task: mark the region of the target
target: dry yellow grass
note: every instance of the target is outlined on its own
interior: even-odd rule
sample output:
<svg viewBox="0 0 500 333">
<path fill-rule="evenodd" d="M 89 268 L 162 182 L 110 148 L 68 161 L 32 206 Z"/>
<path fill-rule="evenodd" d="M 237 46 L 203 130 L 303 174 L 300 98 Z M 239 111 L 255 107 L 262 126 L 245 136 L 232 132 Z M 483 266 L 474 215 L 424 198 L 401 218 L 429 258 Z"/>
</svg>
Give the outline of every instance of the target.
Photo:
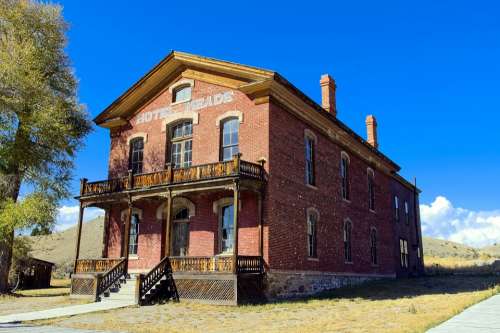
<svg viewBox="0 0 500 333">
<path fill-rule="evenodd" d="M 437 275 L 444 274 L 491 274 L 500 273 L 500 262 L 496 259 L 484 256 L 474 259 L 469 259 L 457 257 L 439 257 L 425 256 L 425 263 L 427 274 Z"/>
<path fill-rule="evenodd" d="M 73 300 L 69 298 L 69 291 L 70 279 L 53 279 L 51 288 L 44 289 L 22 290 L 17 291 L 13 294 L 5 295 L 0 295 L 0 315 L 5 315 L 15 313 L 27 312 L 47 309 L 76 304 L 81 304 L 87 302 L 82 300 Z"/>
<path fill-rule="evenodd" d="M 90 329 L 113 330 L 130 332 L 275 332 L 422 332 L 460 312 L 467 307 L 499 292 L 500 276 L 478 276 L 466 277 L 446 276 L 394 281 L 381 281 L 354 288 L 338 290 L 305 300 L 300 300 L 261 305 L 251 305 L 236 307 L 227 307 L 191 304 L 182 302 L 156 306 L 134 307 L 43 322 L 43 324 Z"/>
</svg>

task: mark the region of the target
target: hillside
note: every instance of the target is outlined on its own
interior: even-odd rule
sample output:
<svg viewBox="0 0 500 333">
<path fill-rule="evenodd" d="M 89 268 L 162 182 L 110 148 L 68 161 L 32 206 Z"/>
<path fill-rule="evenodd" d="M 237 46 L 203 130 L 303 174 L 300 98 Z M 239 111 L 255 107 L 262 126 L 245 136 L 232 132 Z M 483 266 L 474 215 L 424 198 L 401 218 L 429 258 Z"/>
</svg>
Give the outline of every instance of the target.
<svg viewBox="0 0 500 333">
<path fill-rule="evenodd" d="M 429 256 L 434 257 L 446 258 L 447 257 L 456 257 L 468 259 L 475 259 L 479 258 L 483 254 L 481 249 L 478 249 L 462 244 L 445 240 L 438 239 L 427 237 L 423 237 L 424 256 L 429 257 Z"/>
<path fill-rule="evenodd" d="M 482 249 L 483 251 L 484 252 L 490 255 L 495 257 L 500 258 L 500 244 L 498 243 L 495 244 L 491 246 L 488 246 Z"/>
<path fill-rule="evenodd" d="M 49 261 L 56 264 L 56 272 L 62 274 L 70 272 L 72 267 L 75 253 L 76 237 L 76 226 L 66 230 L 49 235 L 39 236 L 30 236 L 31 245 L 32 249 L 31 254 L 36 258 Z M 99 217 L 83 224 L 80 253 L 80 258 L 100 258 L 102 255 L 102 242 L 104 221 L 103 217 Z"/>
</svg>

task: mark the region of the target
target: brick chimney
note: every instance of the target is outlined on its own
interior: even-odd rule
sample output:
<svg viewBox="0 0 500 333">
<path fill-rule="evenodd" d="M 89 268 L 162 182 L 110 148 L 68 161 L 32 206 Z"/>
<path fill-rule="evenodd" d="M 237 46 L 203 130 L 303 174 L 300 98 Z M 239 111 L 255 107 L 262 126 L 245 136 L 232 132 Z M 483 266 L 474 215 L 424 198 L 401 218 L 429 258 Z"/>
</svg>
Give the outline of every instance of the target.
<svg viewBox="0 0 500 333">
<path fill-rule="evenodd" d="M 368 115 L 366 118 L 367 138 L 367 142 L 374 147 L 378 149 L 377 126 L 377 122 L 375 117 L 372 115 Z"/>
<path fill-rule="evenodd" d="M 325 74 L 321 76 L 320 82 L 322 97 L 322 107 L 336 117 L 336 86 L 335 81 L 329 74 Z"/>
</svg>

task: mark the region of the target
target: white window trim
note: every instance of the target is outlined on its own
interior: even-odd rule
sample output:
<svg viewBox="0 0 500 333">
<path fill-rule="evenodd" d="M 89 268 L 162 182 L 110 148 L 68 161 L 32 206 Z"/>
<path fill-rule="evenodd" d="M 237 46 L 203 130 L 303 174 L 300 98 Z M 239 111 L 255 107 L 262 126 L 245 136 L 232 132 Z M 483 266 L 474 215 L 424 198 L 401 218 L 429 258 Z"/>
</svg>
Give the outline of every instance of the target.
<svg viewBox="0 0 500 333">
<path fill-rule="evenodd" d="M 320 220 L 320 215 L 319 211 L 315 208 L 314 207 L 310 207 L 306 209 L 306 238 L 307 236 L 306 246 L 307 260 L 314 261 L 319 261 L 318 246 L 318 229 L 317 231 L 318 224 Z M 314 257 L 310 256 L 309 253 L 309 245 L 308 230 L 309 216 L 312 214 L 316 215 L 316 244 L 316 256 Z"/>
<path fill-rule="evenodd" d="M 243 114 L 241 111 L 237 110 L 230 110 L 232 111 L 228 111 L 217 117 L 215 123 L 216 127 L 219 128 L 222 122 L 228 118 L 237 118 L 239 121 L 239 123 L 243 123 Z"/>
<path fill-rule="evenodd" d="M 169 115 L 162 121 L 161 130 L 162 132 L 166 132 L 167 128 L 173 123 L 177 122 L 181 120 L 192 120 L 192 124 L 196 126 L 199 122 L 199 114 L 198 112 L 190 111 L 186 111 L 182 112 L 177 112 Z"/>
<path fill-rule="evenodd" d="M 170 104 L 171 106 L 188 102 L 192 100 L 192 96 L 194 85 L 194 80 L 190 79 L 181 79 L 170 86 L 168 90 L 171 95 L 171 99 L 173 100 L 173 96 L 174 92 L 178 87 L 186 85 L 191 87 L 191 95 L 189 99 L 173 102 Z"/>
<path fill-rule="evenodd" d="M 176 197 L 173 199 L 172 206 L 172 210 L 175 216 L 176 209 L 177 210 L 178 210 L 182 208 L 187 208 L 189 212 L 189 218 L 190 218 L 196 215 L 196 209 L 195 205 L 192 201 L 187 198 L 183 197 Z M 158 207 L 156 211 L 156 217 L 159 221 L 166 218 L 164 214 L 166 204 L 165 202 L 158 206 Z"/>
<path fill-rule="evenodd" d="M 147 142 L 148 138 L 148 134 L 144 132 L 138 132 L 131 135 L 127 138 L 127 145 L 130 145 L 130 142 L 134 139 L 139 138 L 143 138 L 144 144 Z"/>
<path fill-rule="evenodd" d="M 224 197 L 213 202 L 213 213 L 218 215 L 219 213 L 220 208 L 227 205 L 234 204 L 234 198 L 232 197 Z M 241 211 L 242 204 L 242 200 L 239 200 L 239 204 L 238 211 Z"/>
</svg>

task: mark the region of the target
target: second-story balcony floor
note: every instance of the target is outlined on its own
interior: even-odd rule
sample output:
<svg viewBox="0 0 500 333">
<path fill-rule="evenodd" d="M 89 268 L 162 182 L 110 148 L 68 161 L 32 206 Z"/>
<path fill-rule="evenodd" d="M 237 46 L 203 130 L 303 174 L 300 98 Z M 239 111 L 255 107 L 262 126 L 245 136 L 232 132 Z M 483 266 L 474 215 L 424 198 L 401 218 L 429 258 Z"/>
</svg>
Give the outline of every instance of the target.
<svg viewBox="0 0 500 333">
<path fill-rule="evenodd" d="M 143 195 L 152 194 L 165 191 L 167 189 L 171 189 L 179 191 L 192 189 L 196 187 L 201 188 L 208 188 L 226 186 L 235 181 L 245 182 L 249 186 L 253 185 L 258 187 L 266 181 L 266 174 L 263 165 L 242 160 L 236 155 L 232 160 L 206 164 L 192 166 L 184 168 L 172 168 L 168 165 L 165 170 L 154 172 L 138 174 L 129 173 L 128 176 L 92 182 L 88 182 L 85 178 L 81 183 L 80 194 L 78 198 L 82 201 L 97 199 L 113 198 L 125 195 Z"/>
</svg>

